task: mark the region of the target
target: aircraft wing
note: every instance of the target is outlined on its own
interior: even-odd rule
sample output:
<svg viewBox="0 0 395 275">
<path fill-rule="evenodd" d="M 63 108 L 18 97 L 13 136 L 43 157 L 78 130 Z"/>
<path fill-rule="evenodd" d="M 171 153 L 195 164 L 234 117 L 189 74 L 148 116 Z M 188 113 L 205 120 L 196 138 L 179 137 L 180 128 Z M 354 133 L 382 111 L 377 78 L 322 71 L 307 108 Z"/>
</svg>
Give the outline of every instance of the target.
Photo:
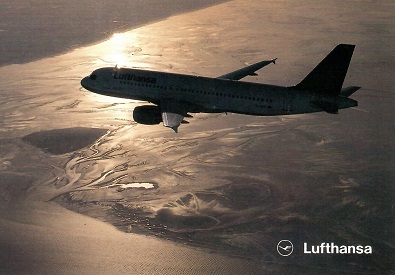
<svg viewBox="0 0 395 275">
<path fill-rule="evenodd" d="M 256 71 L 272 63 L 275 64 L 275 62 L 277 58 L 274 59 L 265 61 L 261 61 L 243 68 L 226 74 L 218 77 L 216 78 L 222 79 L 235 80 L 239 80 L 249 75 L 253 76 L 256 75 Z"/>
<path fill-rule="evenodd" d="M 160 104 L 161 110 L 161 114 L 164 127 L 165 126 L 171 128 L 177 133 L 178 129 L 178 128 L 183 121 L 184 118 L 187 114 L 187 107 L 186 105 L 181 103 L 182 102 L 173 101 L 175 100 L 170 98 L 168 99 L 162 99 Z"/>
</svg>

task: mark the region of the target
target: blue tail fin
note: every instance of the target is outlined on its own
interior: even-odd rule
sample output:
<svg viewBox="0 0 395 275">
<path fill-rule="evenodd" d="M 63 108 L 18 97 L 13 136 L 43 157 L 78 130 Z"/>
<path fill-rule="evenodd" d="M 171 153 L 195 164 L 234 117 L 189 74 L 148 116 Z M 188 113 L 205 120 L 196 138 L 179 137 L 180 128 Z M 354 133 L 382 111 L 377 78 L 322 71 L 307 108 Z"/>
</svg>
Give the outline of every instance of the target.
<svg viewBox="0 0 395 275">
<path fill-rule="evenodd" d="M 345 77 L 348 69 L 355 46 L 356 45 L 339 44 L 298 84 L 292 88 L 300 90 L 307 90 L 307 91 L 325 95 L 336 96 L 340 94 Z"/>
</svg>

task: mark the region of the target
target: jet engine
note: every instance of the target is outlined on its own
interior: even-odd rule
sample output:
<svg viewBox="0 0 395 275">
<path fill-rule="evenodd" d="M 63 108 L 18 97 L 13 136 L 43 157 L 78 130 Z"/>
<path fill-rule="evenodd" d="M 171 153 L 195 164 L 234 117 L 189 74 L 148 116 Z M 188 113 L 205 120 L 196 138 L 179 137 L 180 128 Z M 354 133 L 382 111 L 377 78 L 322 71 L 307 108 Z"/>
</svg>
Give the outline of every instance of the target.
<svg viewBox="0 0 395 275">
<path fill-rule="evenodd" d="M 150 125 L 158 124 L 162 122 L 161 110 L 160 107 L 156 106 L 149 106 L 145 105 L 147 106 L 136 106 L 133 112 L 133 117 L 134 121 L 141 124 Z"/>
</svg>

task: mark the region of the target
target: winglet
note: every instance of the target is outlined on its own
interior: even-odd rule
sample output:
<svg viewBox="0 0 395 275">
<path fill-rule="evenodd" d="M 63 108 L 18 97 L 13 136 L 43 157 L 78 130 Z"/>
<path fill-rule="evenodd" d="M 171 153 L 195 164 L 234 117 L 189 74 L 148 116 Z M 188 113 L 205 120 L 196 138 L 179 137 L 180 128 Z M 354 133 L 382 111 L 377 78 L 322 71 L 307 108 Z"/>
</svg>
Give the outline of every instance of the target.
<svg viewBox="0 0 395 275">
<path fill-rule="evenodd" d="M 167 126 L 174 130 L 175 133 L 178 133 L 178 129 L 179 125 L 174 126 L 170 127 L 172 126 Z"/>
<path fill-rule="evenodd" d="M 163 125 L 172 129 L 177 133 L 178 132 L 178 128 L 183 121 L 184 117 L 187 115 L 187 111 L 184 109 L 186 108 L 185 104 L 175 101 L 171 99 L 162 99 L 160 104 L 162 120 L 163 121 Z"/>
<path fill-rule="evenodd" d="M 162 117 L 163 125 L 172 129 L 177 133 L 178 132 L 178 128 L 183 120 L 184 116 L 179 114 L 167 112 L 162 112 Z"/>
</svg>

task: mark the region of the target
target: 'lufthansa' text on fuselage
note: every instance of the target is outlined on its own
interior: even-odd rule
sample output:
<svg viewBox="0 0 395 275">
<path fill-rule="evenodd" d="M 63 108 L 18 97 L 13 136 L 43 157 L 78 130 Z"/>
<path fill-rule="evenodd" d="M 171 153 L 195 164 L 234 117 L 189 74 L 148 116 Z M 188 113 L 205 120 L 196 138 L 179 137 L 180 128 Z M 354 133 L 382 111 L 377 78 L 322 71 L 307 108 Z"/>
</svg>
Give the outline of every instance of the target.
<svg viewBox="0 0 395 275">
<path fill-rule="evenodd" d="M 127 73 L 123 73 L 115 72 L 114 75 L 114 79 L 127 80 L 137 82 L 151 83 L 154 84 L 156 83 L 156 78 L 152 77 L 145 77 Z"/>
</svg>

